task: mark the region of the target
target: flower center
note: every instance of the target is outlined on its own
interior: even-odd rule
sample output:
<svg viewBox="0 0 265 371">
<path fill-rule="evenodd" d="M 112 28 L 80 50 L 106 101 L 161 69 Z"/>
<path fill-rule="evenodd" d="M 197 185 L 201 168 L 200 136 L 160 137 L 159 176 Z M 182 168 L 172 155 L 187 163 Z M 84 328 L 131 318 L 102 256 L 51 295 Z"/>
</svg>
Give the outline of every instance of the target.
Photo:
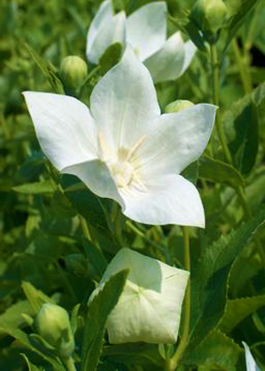
<svg viewBox="0 0 265 371">
<path fill-rule="evenodd" d="M 118 159 L 113 165 L 110 165 L 110 170 L 113 176 L 117 186 L 118 187 L 122 188 L 128 186 L 132 181 L 134 177 L 134 169 L 133 165 L 129 162 Z"/>
<path fill-rule="evenodd" d="M 143 191 L 145 188 L 141 181 L 138 173 L 135 168 L 135 164 L 137 164 L 137 157 L 135 154 L 137 150 L 141 145 L 146 138 L 145 136 L 140 138 L 133 146 L 132 148 L 120 147 L 114 154 L 109 151 L 102 135 L 99 135 L 99 141 L 103 156 L 103 158 L 109 169 L 112 175 L 117 187 L 124 190 L 133 184 Z"/>
</svg>

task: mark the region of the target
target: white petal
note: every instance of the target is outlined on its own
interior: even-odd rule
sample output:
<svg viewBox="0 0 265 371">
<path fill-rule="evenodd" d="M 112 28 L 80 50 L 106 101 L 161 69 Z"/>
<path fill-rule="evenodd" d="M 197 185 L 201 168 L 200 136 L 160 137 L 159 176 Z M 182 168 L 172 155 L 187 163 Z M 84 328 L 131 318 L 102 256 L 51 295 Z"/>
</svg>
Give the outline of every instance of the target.
<svg viewBox="0 0 265 371">
<path fill-rule="evenodd" d="M 87 56 L 89 60 L 90 55 L 91 47 L 97 34 L 98 34 L 99 30 L 104 24 L 109 22 L 114 16 L 114 13 L 111 0 L 105 0 L 100 6 L 98 11 L 92 21 L 90 25 L 87 37 Z"/>
<path fill-rule="evenodd" d="M 91 113 L 96 122 L 100 132 L 105 141 L 112 151 L 119 146 L 133 146 L 137 140 L 148 132 L 149 128 L 160 114 L 160 110 L 158 104 L 155 89 L 149 72 L 137 58 L 131 49 L 127 48 L 120 63 L 111 69 L 99 82 L 94 89 L 91 95 Z"/>
<path fill-rule="evenodd" d="M 179 173 L 191 163 L 198 159 L 207 145 L 214 125 L 216 106 L 208 104 L 199 104 L 178 113 L 163 114 L 158 120 L 155 125 L 156 129 L 150 133 L 138 151 L 139 161 L 142 173 L 149 177 L 161 173 Z"/>
<path fill-rule="evenodd" d="M 143 6 L 129 16 L 126 22 L 127 42 L 132 45 L 135 51 L 139 55 L 140 60 L 144 60 L 161 48 L 164 43 L 166 39 L 166 12 L 167 10 L 165 2 L 153 2 Z"/>
<path fill-rule="evenodd" d="M 155 83 L 163 81 L 175 80 L 181 74 L 183 67 L 185 58 L 185 54 L 184 43 L 180 32 L 177 32 L 169 38 L 160 50 L 159 50 L 144 61 L 145 65 L 149 70 Z"/>
<path fill-rule="evenodd" d="M 248 346 L 245 342 L 242 342 L 245 349 L 245 351 L 246 367 L 247 371 L 261 371 L 259 367 L 257 365 L 252 355 Z"/>
<path fill-rule="evenodd" d="M 47 93 L 31 92 L 23 92 L 32 119 L 41 148 L 46 155 L 59 171 L 68 166 L 93 159 L 97 157 L 97 140 L 94 122 L 90 114 L 88 107 L 73 97 Z"/>
<path fill-rule="evenodd" d="M 125 43 L 125 12 L 121 12 L 111 18 L 106 20 L 103 25 L 99 28 L 98 32 L 95 36 L 92 44 L 89 50 L 87 50 L 87 57 L 89 61 L 95 64 L 99 62 L 100 57 L 104 54 L 105 50 L 111 45 L 116 42 L 119 42 L 124 45 Z"/>
<path fill-rule="evenodd" d="M 145 182 L 146 192 L 133 188 L 121 194 L 125 204 L 125 208 L 123 212 L 126 216 L 135 221 L 146 224 L 157 225 L 174 224 L 192 226 L 204 227 L 205 223 L 204 212 L 201 200 L 198 192 L 194 185 L 179 175 L 165 175 L 156 179 L 152 178 Z"/>
<path fill-rule="evenodd" d="M 195 54 L 197 49 L 193 42 L 190 40 L 186 42 L 185 42 L 184 46 L 185 52 L 185 56 L 183 66 L 181 72 L 179 76 L 181 76 L 186 70 L 189 66 Z"/>
<path fill-rule="evenodd" d="M 71 174 L 76 176 L 86 184 L 86 185 L 92 192 L 101 197 L 114 199 L 116 201 L 124 208 L 124 203 L 118 191 L 115 183 L 111 175 L 107 166 L 101 160 L 97 159 L 97 160 L 90 161 L 74 165 L 63 169 L 62 172 L 67 174 Z"/>
<path fill-rule="evenodd" d="M 172 267 L 163 263 L 158 260 L 148 257 L 126 248 L 122 248 L 110 263 L 101 280 L 100 285 L 107 281 L 112 275 L 124 269 L 131 269 L 123 291 L 118 303 L 109 316 L 107 323 L 107 329 L 109 336 L 110 343 L 116 344 L 130 342 L 138 342 L 143 341 L 149 343 L 175 343 L 177 339 L 180 320 L 182 303 L 189 276 L 189 272 Z"/>
</svg>

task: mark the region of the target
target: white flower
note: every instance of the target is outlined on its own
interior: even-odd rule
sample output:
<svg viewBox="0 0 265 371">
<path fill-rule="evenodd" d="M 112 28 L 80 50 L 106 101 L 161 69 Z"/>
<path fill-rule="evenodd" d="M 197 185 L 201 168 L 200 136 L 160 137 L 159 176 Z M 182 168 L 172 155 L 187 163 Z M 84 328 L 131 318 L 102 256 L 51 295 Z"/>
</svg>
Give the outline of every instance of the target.
<svg viewBox="0 0 265 371">
<path fill-rule="evenodd" d="M 189 272 L 165 264 L 158 260 L 143 255 L 127 248 L 122 248 L 107 267 L 98 287 L 92 294 L 89 300 L 90 303 L 97 293 L 108 279 L 113 275 L 124 269 L 131 269 L 123 291 L 117 304 L 110 314 L 107 321 L 107 329 L 110 343 L 117 344 L 129 342 L 166 343 L 175 343 L 177 340 L 180 321 L 182 303 L 189 276 Z"/>
<path fill-rule="evenodd" d="M 252 355 L 248 346 L 245 342 L 242 342 L 245 349 L 245 353 L 246 367 L 247 371 L 261 371 L 259 367 L 257 365 Z"/>
<path fill-rule="evenodd" d="M 110 45 L 116 42 L 120 42 L 121 44 L 125 44 L 125 13 L 121 12 L 116 15 L 115 16 L 113 11 L 111 0 L 107 0 L 102 3 L 97 14 L 91 23 L 88 33 L 87 40 L 87 55 L 89 56 L 88 60 L 96 65 L 99 61 L 99 58 Z"/>
<path fill-rule="evenodd" d="M 111 0 L 105 0 L 101 5 L 89 28 L 87 40 L 87 57 L 90 62 L 97 64 L 101 56 L 110 45 L 115 42 L 120 42 L 124 45 L 129 44 L 133 47 L 134 51 L 139 58 L 146 66 L 149 70 L 155 82 L 174 80 L 182 75 L 188 67 L 197 49 L 191 41 L 184 43 L 180 32 L 176 32 L 166 41 L 166 16 L 167 8 L 165 2 L 154 2 L 143 6 L 136 11 L 126 19 L 123 11 L 115 15 L 112 6 Z"/>
<path fill-rule="evenodd" d="M 29 92 L 24 93 L 26 100 L 42 150 L 59 171 L 77 176 L 98 196 L 114 199 L 120 204 L 125 215 L 135 221 L 150 224 L 178 224 L 204 227 L 204 212 L 198 191 L 194 185 L 179 175 L 184 168 L 199 157 L 207 144 L 213 127 L 216 107 L 208 104 L 198 104 L 181 112 L 161 115 L 154 86 L 149 72 L 129 48 L 124 54 L 122 61 L 110 70 L 95 87 L 90 98 L 91 109 L 73 97 L 47 93 Z"/>
</svg>

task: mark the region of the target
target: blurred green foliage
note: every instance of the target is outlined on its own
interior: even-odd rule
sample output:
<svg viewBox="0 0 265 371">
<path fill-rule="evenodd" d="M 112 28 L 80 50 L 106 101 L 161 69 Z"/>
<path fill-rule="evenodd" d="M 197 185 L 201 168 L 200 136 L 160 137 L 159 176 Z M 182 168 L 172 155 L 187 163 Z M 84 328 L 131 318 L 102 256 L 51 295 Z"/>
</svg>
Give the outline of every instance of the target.
<svg viewBox="0 0 265 371">
<path fill-rule="evenodd" d="M 119 211 L 110 201 L 97 198 L 73 176 L 60 176 L 46 160 L 39 147 L 21 92 L 26 90 L 63 92 L 64 88 L 58 72 L 61 60 L 68 55 L 79 55 L 85 60 L 86 35 L 89 24 L 99 6 L 99 1 L 77 0 L 73 2 L 65 0 L 1 0 L 0 9 L 0 246 L 0 370 L 63 370 L 64 366 L 56 358 L 40 349 L 30 336 L 31 329 L 22 314 L 34 317 L 34 304 L 51 300 L 75 313 L 77 350 L 75 360 L 80 368 L 84 322 L 94 321 L 87 314 L 86 302 L 109 261 L 122 245 L 114 220 Z M 192 168 L 186 169 L 185 176 L 198 185 L 206 211 L 206 230 L 191 229 L 192 291 L 192 330 L 190 342 L 182 361 L 182 369 L 215 370 L 244 370 L 244 355 L 241 342 L 245 341 L 250 345 L 259 364 L 265 368 L 265 266 L 256 250 L 257 236 L 264 251 L 265 239 L 264 227 L 265 175 L 265 114 L 265 32 L 264 27 L 265 1 L 226 0 L 230 18 L 218 41 L 218 51 L 221 61 L 221 116 L 234 164 L 226 164 L 217 140 L 213 141 L 216 157 L 212 159 L 210 149 Z M 98 338 L 94 345 L 93 363 L 101 370 L 161 370 L 166 353 L 173 349 L 166 346 L 163 352 L 157 345 L 139 344 L 109 345 L 103 331 L 107 313 L 95 319 L 103 325 L 100 329 L 92 326 L 89 341 Z M 141 252 L 178 266 L 183 267 L 183 245 L 180 228 L 176 226 L 152 227 L 127 222 L 120 214 L 123 243 Z M 212 77 L 207 46 L 206 52 L 198 51 L 188 71 L 178 81 L 156 85 L 160 105 L 163 110 L 167 104 L 176 99 L 187 99 L 195 102 L 210 102 Z M 190 32 L 188 15 L 195 0 L 168 0 L 168 34 L 181 29 L 185 38 Z M 119 58 L 119 48 L 116 44 L 117 55 L 104 55 L 101 69 L 95 70 L 88 64 L 90 77 L 80 94 L 83 101 L 88 104 L 90 93 L 97 81 Z M 129 14 L 150 0 L 114 0 L 115 10 L 125 9 Z M 244 186 L 248 202 L 253 218 L 246 222 L 236 191 L 237 186 Z M 94 313 L 99 312 L 100 305 L 95 303 Z M 110 288 L 106 298 L 112 297 Z M 85 364 L 90 357 L 86 352 Z M 90 332 L 86 324 L 85 333 Z"/>
</svg>

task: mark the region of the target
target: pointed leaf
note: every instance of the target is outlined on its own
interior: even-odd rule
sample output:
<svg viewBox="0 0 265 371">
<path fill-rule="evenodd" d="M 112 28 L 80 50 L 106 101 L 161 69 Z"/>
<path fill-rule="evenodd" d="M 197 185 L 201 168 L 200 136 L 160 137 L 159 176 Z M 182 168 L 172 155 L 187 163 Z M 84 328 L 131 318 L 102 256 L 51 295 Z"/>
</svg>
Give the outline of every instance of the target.
<svg viewBox="0 0 265 371">
<path fill-rule="evenodd" d="M 228 236 L 223 236 L 211 246 L 202 251 L 200 258 L 197 261 L 197 265 L 191 273 L 192 293 L 192 337 L 188 348 L 192 349 L 195 345 L 197 346 L 218 323 L 223 316 L 227 299 L 227 295 L 228 277 L 233 263 L 238 255 L 247 245 L 265 221 L 265 209 L 263 208 L 252 220 L 246 223 L 242 223 L 240 227 L 236 230 L 231 232 Z"/>
<path fill-rule="evenodd" d="M 223 55 L 225 53 L 232 40 L 235 36 L 239 28 L 240 28 L 249 12 L 257 5 L 260 0 L 243 0 L 240 7 L 234 16 L 233 15 L 229 21 L 228 33 L 223 51 Z"/>
<path fill-rule="evenodd" d="M 242 350 L 232 339 L 228 337 L 219 330 L 213 330 L 197 348 L 196 346 L 196 351 L 192 351 L 185 356 L 183 363 L 187 364 L 191 364 L 201 366 L 210 366 L 212 370 L 219 369 L 233 371 L 238 371 L 237 363 L 242 352 Z"/>
<path fill-rule="evenodd" d="M 101 57 L 99 61 L 100 70 L 99 70 L 101 75 L 103 76 L 106 72 L 120 61 L 122 54 L 123 48 L 122 44 L 117 42 L 109 46 Z"/>
<path fill-rule="evenodd" d="M 96 370 L 100 355 L 103 342 L 103 338 L 105 330 L 105 325 L 109 314 L 116 305 L 123 290 L 129 271 L 127 270 L 123 270 L 111 277 L 99 292 L 93 299 L 89 305 L 87 317 L 85 322 L 85 326 L 83 338 L 83 348 L 82 352 L 83 354 L 81 367 L 81 371 L 91 371 Z"/>
<path fill-rule="evenodd" d="M 78 189 L 76 186 L 75 191 L 71 189 L 80 183 L 75 176 L 69 175 L 64 174 L 61 179 L 61 183 L 66 195 L 75 209 L 79 213 L 93 226 L 98 227 L 103 229 L 107 229 L 104 212 L 101 203 L 102 201 L 93 193 L 87 188 L 83 189 Z"/>
<path fill-rule="evenodd" d="M 27 301 L 21 301 L 9 307 L 4 313 L 0 315 L 0 326 L 4 324 L 6 326 L 10 326 L 16 328 L 20 326 L 24 321 L 22 316 L 20 315 L 23 313 L 27 313 L 25 314 L 32 315 L 33 311 L 30 305 Z"/>
<path fill-rule="evenodd" d="M 12 191 L 13 190 L 18 193 L 27 194 L 41 194 L 54 193 L 56 189 L 56 187 L 52 180 L 46 180 L 46 181 L 31 183 L 25 184 L 18 186 L 12 187 Z"/>
<path fill-rule="evenodd" d="M 36 289 L 31 283 L 27 282 L 23 282 L 21 286 L 34 312 L 34 314 L 36 314 L 44 303 L 49 303 L 56 304 L 54 300 L 47 296 L 39 290 Z"/>
<path fill-rule="evenodd" d="M 225 312 L 220 324 L 219 327 L 222 331 L 226 333 L 230 333 L 239 323 L 251 314 L 257 310 L 265 305 L 265 295 L 258 296 L 229 300 L 226 305 Z"/>
<path fill-rule="evenodd" d="M 42 72 L 49 82 L 54 92 L 58 93 L 59 94 L 64 94 L 64 91 L 63 86 L 61 81 L 57 75 L 57 71 L 55 67 L 49 62 L 48 62 L 40 57 L 34 50 L 31 46 L 26 43 L 25 44 L 26 48 L 36 64 Z"/>
<path fill-rule="evenodd" d="M 226 163 L 219 160 L 214 159 L 207 156 L 202 156 L 199 161 L 199 176 L 210 181 L 224 183 L 228 184 L 231 186 L 236 188 L 244 185 L 244 180 L 240 173 L 236 169 L 230 165 Z"/>
<path fill-rule="evenodd" d="M 54 370 L 59 371 L 65 371 L 65 369 L 61 363 L 56 359 L 51 356 L 45 354 L 36 348 L 32 345 L 27 334 L 22 331 L 18 329 L 13 329 L 15 328 L 0 325 L 0 332 L 3 332 L 7 334 L 17 340 L 20 345 L 33 352 L 39 355 L 42 359 L 51 364 Z"/>
<path fill-rule="evenodd" d="M 107 267 L 108 263 L 103 254 L 100 250 L 89 241 L 87 239 L 83 239 L 83 246 L 88 259 L 91 264 L 95 270 L 100 280 Z"/>
</svg>

